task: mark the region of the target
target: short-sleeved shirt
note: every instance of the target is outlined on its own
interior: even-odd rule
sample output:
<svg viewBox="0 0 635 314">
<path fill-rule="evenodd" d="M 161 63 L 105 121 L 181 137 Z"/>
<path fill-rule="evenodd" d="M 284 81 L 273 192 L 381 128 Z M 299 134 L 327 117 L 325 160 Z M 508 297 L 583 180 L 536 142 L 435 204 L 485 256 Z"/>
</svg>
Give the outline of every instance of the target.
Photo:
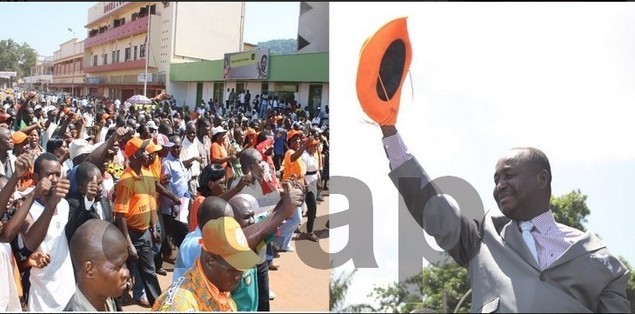
<svg viewBox="0 0 635 314">
<path fill-rule="evenodd" d="M 288 180 L 292 175 L 296 176 L 298 180 L 302 180 L 306 172 L 306 168 L 301 158 L 296 159 L 294 162 L 291 162 L 291 155 L 296 151 L 289 149 L 285 154 L 283 162 L 283 166 L 284 168 L 282 180 Z"/>
<path fill-rule="evenodd" d="M 201 252 L 201 248 L 199 241 L 203 235 L 198 227 L 192 232 L 188 233 L 180 247 L 173 274 L 173 284 L 176 284 L 180 279 L 180 277 L 186 277 L 188 269 L 195 267 Z M 257 311 L 258 307 L 258 294 L 257 271 L 257 266 L 243 272 L 242 279 L 236 288 L 231 292 L 231 296 L 236 304 L 238 311 Z M 266 248 L 266 244 L 274 240 L 276 235 L 271 233 L 259 247 Z"/>
<path fill-rule="evenodd" d="M 152 307 L 152 311 L 188 312 L 195 311 L 217 312 L 224 311 L 228 311 L 237 312 L 237 307 L 231 296 L 230 292 L 221 292 L 206 278 L 204 273 L 200 264 L 200 259 L 197 259 L 194 266 L 187 270 L 183 276 L 179 278 L 166 290 L 161 294 Z"/>
<path fill-rule="evenodd" d="M 114 212 L 124 214 L 128 226 L 139 231 L 144 231 L 150 227 L 152 210 L 156 210 L 156 202 L 154 199 L 156 194 L 156 190 L 153 175 L 150 171 L 142 168 L 139 176 L 128 166 L 115 186 L 116 195 Z"/>
<path fill-rule="evenodd" d="M 205 199 L 205 197 L 199 194 L 195 199 L 192 204 L 190 209 L 189 218 L 189 230 L 190 232 L 194 231 L 197 227 L 198 226 L 197 213 L 202 203 Z"/>
<path fill-rule="evenodd" d="M 227 151 L 224 146 L 215 142 L 211 144 L 210 151 L 211 160 L 215 159 L 219 159 L 226 158 L 228 155 Z M 222 162 L 224 163 L 219 164 L 225 168 L 227 166 L 227 162 Z"/>
</svg>

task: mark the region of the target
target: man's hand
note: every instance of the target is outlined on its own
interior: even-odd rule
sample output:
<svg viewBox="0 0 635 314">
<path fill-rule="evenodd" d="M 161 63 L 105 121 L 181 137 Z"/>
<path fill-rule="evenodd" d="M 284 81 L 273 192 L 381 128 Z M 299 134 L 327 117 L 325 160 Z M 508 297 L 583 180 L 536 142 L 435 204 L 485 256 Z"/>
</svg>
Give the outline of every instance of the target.
<svg viewBox="0 0 635 314">
<path fill-rule="evenodd" d="M 97 176 L 95 175 L 91 181 L 87 184 L 87 188 L 86 197 L 89 201 L 94 202 L 94 201 L 99 189 L 97 181 Z"/>
<path fill-rule="evenodd" d="M 33 253 L 28 257 L 27 264 L 28 266 L 38 268 L 43 268 L 47 266 L 50 262 L 51 258 L 49 254 L 46 254 L 38 251 Z"/>
<path fill-rule="evenodd" d="M 34 160 L 32 155 L 28 154 L 22 154 L 16 159 L 15 164 L 15 168 L 14 172 L 17 177 L 20 178 L 28 171 L 33 168 L 33 166 Z"/>
<path fill-rule="evenodd" d="M 156 228 L 151 231 L 152 243 L 159 243 L 161 242 L 161 238 L 160 233 Z"/>
<path fill-rule="evenodd" d="M 53 188 L 53 192 L 51 193 L 49 198 L 49 202 L 51 202 L 54 204 L 58 204 L 61 199 L 65 197 L 68 193 L 70 189 L 70 182 L 69 180 L 65 178 L 65 176 L 64 172 L 62 172 L 62 176 L 57 182 Z"/>
<path fill-rule="evenodd" d="M 253 177 L 250 170 L 249 172 L 248 172 L 248 173 L 244 175 L 240 178 L 239 185 L 241 185 L 243 187 L 250 185 L 253 181 Z"/>
<path fill-rule="evenodd" d="M 128 129 L 124 127 L 120 127 L 116 129 L 113 135 L 114 141 L 118 141 L 125 138 L 128 134 Z"/>
<path fill-rule="evenodd" d="M 281 209 L 284 217 L 290 217 L 294 213 L 296 208 L 302 206 L 305 198 L 304 192 L 300 186 L 289 181 L 282 182 L 282 185 L 284 190 L 283 201 L 283 205 Z"/>
<path fill-rule="evenodd" d="M 37 198 L 43 197 L 47 195 L 51 192 L 52 184 L 51 182 L 46 176 L 39 181 L 34 190 L 34 197 Z"/>
<path fill-rule="evenodd" d="M 135 247 L 133 246 L 128 245 L 128 249 L 129 257 L 132 261 L 138 261 L 139 258 L 138 253 Z"/>
</svg>

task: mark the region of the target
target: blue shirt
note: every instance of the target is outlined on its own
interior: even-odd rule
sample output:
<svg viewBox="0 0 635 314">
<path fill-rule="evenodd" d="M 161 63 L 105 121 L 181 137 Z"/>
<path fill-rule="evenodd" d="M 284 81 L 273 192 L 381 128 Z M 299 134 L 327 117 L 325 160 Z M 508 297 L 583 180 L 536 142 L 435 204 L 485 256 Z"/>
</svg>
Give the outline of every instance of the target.
<svg viewBox="0 0 635 314">
<path fill-rule="evenodd" d="M 195 265 L 196 259 L 200 256 L 201 248 L 199 241 L 202 237 L 201 229 L 197 227 L 194 231 L 187 234 L 178 250 L 178 254 L 173 273 L 173 284 L 184 275 L 186 271 Z M 242 280 L 237 287 L 231 292 L 232 298 L 236 303 L 238 311 L 257 311 L 258 307 L 258 295 L 257 272 L 257 266 L 243 272 Z"/>
<path fill-rule="evenodd" d="M 180 198 L 185 197 L 189 197 L 188 189 L 189 173 L 183 164 L 181 160 L 174 157 L 170 153 L 163 159 L 161 173 L 162 177 L 167 175 L 171 178 L 168 181 L 168 190 Z"/>
<path fill-rule="evenodd" d="M 275 129 L 274 134 L 274 155 L 284 155 L 285 151 L 285 143 L 287 136 L 287 130 L 281 127 L 279 127 Z M 277 138 L 275 136 L 279 130 L 283 134 Z"/>
</svg>

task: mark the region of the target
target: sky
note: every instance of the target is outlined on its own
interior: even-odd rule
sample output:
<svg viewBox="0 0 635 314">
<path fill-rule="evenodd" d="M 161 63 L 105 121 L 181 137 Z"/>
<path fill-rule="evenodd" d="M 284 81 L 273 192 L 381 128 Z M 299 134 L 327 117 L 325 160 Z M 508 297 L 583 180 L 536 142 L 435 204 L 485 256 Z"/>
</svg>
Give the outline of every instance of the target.
<svg viewBox="0 0 635 314">
<path fill-rule="evenodd" d="M 553 175 L 552 195 L 559 196 L 577 189 L 588 196 L 587 204 L 591 211 L 586 228 L 599 235 L 612 254 L 624 256 L 634 266 L 635 259 L 631 232 L 635 214 L 631 197 L 634 193 L 635 145 L 632 136 L 635 132 L 635 105 L 635 7 L 628 3 L 460 3 L 430 2 L 426 3 L 366 3 L 363 12 L 351 22 L 350 12 L 358 11 L 359 5 L 350 3 L 330 3 L 330 73 L 330 98 L 338 101 L 332 107 L 331 175 L 354 177 L 365 183 L 372 193 L 373 245 L 378 268 L 359 268 L 349 289 L 347 304 L 374 302 L 367 297 L 373 288 L 398 281 L 397 237 L 399 226 L 397 219 L 398 193 L 388 177 L 389 164 L 382 146 L 380 128 L 372 124 L 361 108 L 355 90 L 359 53 L 365 40 L 386 23 L 398 17 L 407 16 L 413 56 L 410 72 L 403 85 L 397 128 L 409 149 L 432 178 L 449 175 L 463 178 L 477 190 L 486 209 L 498 210 L 492 196 L 494 167 L 497 160 L 512 147 L 533 146 L 543 150 L 550 160 Z M 348 242 L 348 227 L 331 229 L 330 252 L 339 252 Z M 331 213 L 347 210 L 349 200 L 331 190 Z M 350 261 L 335 270 L 336 274 L 354 269 L 354 264 Z"/>
<path fill-rule="evenodd" d="M 72 29 L 79 40 L 84 39 L 88 33 L 84 27 L 87 23 L 87 10 L 98 2 L 1 2 L 0 7 L 0 20 L 3 27 L 0 33 L 0 40 L 12 39 L 20 44 L 26 42 L 41 55 L 52 56 L 54 51 L 59 50 L 61 44 L 74 38 L 73 33 L 67 29 Z M 255 44 L 259 42 L 275 39 L 293 39 L 297 38 L 299 11 L 299 2 L 247 2 L 245 12 L 244 41 Z M 6 27 L 11 25 L 15 27 Z"/>
</svg>

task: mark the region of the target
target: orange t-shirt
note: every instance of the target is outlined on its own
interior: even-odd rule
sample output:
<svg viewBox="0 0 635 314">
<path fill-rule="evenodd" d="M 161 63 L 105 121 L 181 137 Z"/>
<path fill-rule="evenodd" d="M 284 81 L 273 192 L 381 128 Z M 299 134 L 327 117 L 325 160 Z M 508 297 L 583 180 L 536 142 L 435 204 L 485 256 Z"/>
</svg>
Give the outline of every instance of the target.
<svg viewBox="0 0 635 314">
<path fill-rule="evenodd" d="M 161 174 L 161 164 L 160 157 L 157 156 L 152 164 L 148 167 L 144 167 L 145 170 L 149 171 L 152 175 L 155 182 L 159 182 L 160 184 Z M 159 196 L 158 191 L 152 199 L 152 208 L 158 208 L 157 201 Z"/>
<path fill-rule="evenodd" d="M 290 148 L 285 154 L 283 162 L 284 171 L 283 172 L 282 180 L 288 180 L 294 174 L 297 178 L 297 179 L 302 181 L 305 175 L 306 171 L 306 167 L 302 161 L 302 158 L 298 158 L 293 162 L 291 162 L 291 155 L 295 152 Z"/>
<path fill-rule="evenodd" d="M 152 211 L 156 211 L 156 190 L 153 175 L 150 171 L 142 168 L 139 176 L 128 166 L 121 176 L 115 187 L 116 193 L 114 212 L 124 214 L 128 226 L 139 231 L 144 231 L 150 227 Z"/>
<path fill-rule="evenodd" d="M 199 194 L 200 195 L 197 195 L 191 206 L 189 213 L 189 231 L 192 232 L 198 227 L 197 213 L 202 203 L 205 199 L 205 197 Z"/>
<path fill-rule="evenodd" d="M 228 155 L 227 151 L 224 146 L 215 142 L 211 144 L 210 151 L 210 156 L 212 160 L 215 159 L 219 159 L 226 158 Z M 225 168 L 227 167 L 227 162 L 222 162 L 224 163 L 219 164 Z"/>
</svg>

